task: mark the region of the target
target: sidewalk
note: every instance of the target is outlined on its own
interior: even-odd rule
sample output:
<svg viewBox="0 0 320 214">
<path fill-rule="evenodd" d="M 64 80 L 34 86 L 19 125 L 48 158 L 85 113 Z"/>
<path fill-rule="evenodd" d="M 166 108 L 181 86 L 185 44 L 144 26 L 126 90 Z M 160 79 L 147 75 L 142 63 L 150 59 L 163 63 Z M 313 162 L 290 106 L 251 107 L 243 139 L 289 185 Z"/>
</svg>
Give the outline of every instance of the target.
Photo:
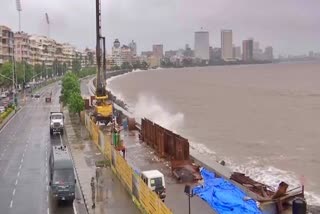
<svg viewBox="0 0 320 214">
<path fill-rule="evenodd" d="M 131 166 L 136 170 L 142 171 L 147 170 L 157 169 L 163 173 L 165 177 L 166 187 L 166 191 L 167 195 L 165 200 L 165 204 L 171 209 L 174 214 L 184 214 L 189 212 L 188 207 L 188 198 L 184 192 L 185 184 L 177 183 L 176 179 L 172 175 L 169 162 L 163 159 L 159 159 L 152 149 L 144 143 L 139 140 L 139 133 L 136 131 L 126 131 L 122 130 L 120 134 L 121 138 L 125 144 L 126 150 L 126 159 Z M 191 213 L 211 214 L 215 213 L 208 204 L 198 197 L 191 197 Z"/>
<path fill-rule="evenodd" d="M 98 173 L 99 175 L 96 180 L 96 205 L 95 209 L 92 209 L 91 188 L 90 183 L 91 177 L 96 175 L 96 170 L 95 161 L 104 160 L 103 156 L 93 143 L 91 142 L 85 127 L 79 123 L 78 117 L 75 118 L 69 115 L 68 111 L 64 111 L 65 117 L 65 128 L 68 139 L 68 146 L 72 154 L 80 188 L 83 194 L 86 206 L 89 214 L 98 214 L 103 213 L 114 214 L 141 213 L 134 204 L 130 196 L 120 182 L 114 175 L 110 168 L 98 168 Z"/>
</svg>

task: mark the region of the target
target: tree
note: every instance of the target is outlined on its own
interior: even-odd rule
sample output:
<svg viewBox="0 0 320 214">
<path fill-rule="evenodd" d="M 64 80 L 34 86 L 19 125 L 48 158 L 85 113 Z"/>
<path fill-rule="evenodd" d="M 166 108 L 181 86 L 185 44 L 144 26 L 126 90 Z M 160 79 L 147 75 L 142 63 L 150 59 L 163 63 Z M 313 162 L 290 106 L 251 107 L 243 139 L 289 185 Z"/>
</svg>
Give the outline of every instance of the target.
<svg viewBox="0 0 320 214">
<path fill-rule="evenodd" d="M 73 59 L 72 62 L 72 71 L 76 74 L 78 75 L 81 69 L 81 61 L 80 60 L 76 58 L 77 59 Z"/>
<path fill-rule="evenodd" d="M 79 92 L 73 92 L 70 94 L 69 105 L 69 110 L 74 113 L 78 113 L 80 116 L 80 113 L 83 109 L 84 111 L 84 102 Z"/>
<path fill-rule="evenodd" d="M 117 65 L 115 65 L 111 67 L 111 70 L 120 70 L 120 67 Z"/>
<path fill-rule="evenodd" d="M 12 80 L 9 80 L 12 79 L 12 63 L 10 62 L 5 62 L 2 66 L 0 70 L 0 74 L 8 78 L 3 78 L 5 77 L 0 76 L 0 85 L 6 87 L 10 86 L 11 84 L 12 86 Z M 10 78 L 10 79 L 6 79 L 9 78 Z"/>
<path fill-rule="evenodd" d="M 149 66 L 147 62 L 143 61 L 141 64 L 141 69 L 146 70 L 147 70 Z"/>
<path fill-rule="evenodd" d="M 128 69 L 132 69 L 132 67 L 129 62 L 123 62 L 121 66 L 121 69 L 125 70 Z"/>
<path fill-rule="evenodd" d="M 62 81 L 62 89 L 63 101 L 65 104 L 69 104 L 70 102 L 71 96 L 73 92 L 75 93 L 79 93 L 80 95 L 80 84 L 76 75 L 72 73 L 67 73 L 64 77 Z"/>
<path fill-rule="evenodd" d="M 133 69 L 141 69 L 141 64 L 139 60 L 138 60 L 134 62 L 133 63 L 132 65 Z"/>
</svg>

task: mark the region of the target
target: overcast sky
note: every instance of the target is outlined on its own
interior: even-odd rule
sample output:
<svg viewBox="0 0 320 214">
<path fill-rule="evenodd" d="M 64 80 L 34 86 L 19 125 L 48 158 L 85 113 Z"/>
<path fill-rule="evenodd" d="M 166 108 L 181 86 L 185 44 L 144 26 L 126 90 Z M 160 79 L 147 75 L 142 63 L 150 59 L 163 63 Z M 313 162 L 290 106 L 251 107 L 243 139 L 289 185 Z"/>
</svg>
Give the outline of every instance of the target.
<svg viewBox="0 0 320 214">
<path fill-rule="evenodd" d="M 234 44 L 240 45 L 242 40 L 251 37 L 260 42 L 260 46 L 273 45 L 276 54 L 297 54 L 306 53 L 310 50 L 320 51 L 320 0 L 102 0 L 102 25 L 103 35 L 107 37 L 108 53 L 115 38 L 119 38 L 121 44 L 126 44 L 133 40 L 137 42 L 139 52 L 145 50 L 151 50 L 153 43 L 163 43 L 165 50 L 183 48 L 187 42 L 194 47 L 194 32 L 202 27 L 210 32 L 210 45 L 220 48 L 220 29 L 233 29 Z M 22 30 L 29 33 L 42 34 L 47 35 L 47 28 L 45 22 L 45 12 L 49 14 L 51 25 L 50 36 L 60 42 L 68 42 L 80 48 L 95 47 L 95 0 L 21 0 L 22 8 Z M 0 24 L 10 26 L 14 31 L 18 30 L 18 16 L 16 9 L 15 0 L 0 0 Z"/>
</svg>

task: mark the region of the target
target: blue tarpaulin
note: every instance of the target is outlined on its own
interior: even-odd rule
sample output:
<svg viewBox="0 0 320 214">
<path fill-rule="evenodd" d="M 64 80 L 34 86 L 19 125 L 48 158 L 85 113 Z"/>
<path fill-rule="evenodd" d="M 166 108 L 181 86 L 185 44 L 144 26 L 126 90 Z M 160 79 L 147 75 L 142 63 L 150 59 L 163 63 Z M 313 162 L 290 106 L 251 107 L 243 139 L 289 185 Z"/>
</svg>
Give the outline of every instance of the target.
<svg viewBox="0 0 320 214">
<path fill-rule="evenodd" d="M 217 178 L 213 172 L 211 172 L 204 168 L 202 168 L 201 171 L 202 178 L 204 179 L 204 184 L 193 188 L 193 194 L 196 195 L 208 203 L 210 207 L 220 214 L 260 214 L 262 213 L 257 206 L 256 201 L 252 199 L 248 199 L 249 197 L 238 187 L 229 181 L 223 178 Z"/>
</svg>

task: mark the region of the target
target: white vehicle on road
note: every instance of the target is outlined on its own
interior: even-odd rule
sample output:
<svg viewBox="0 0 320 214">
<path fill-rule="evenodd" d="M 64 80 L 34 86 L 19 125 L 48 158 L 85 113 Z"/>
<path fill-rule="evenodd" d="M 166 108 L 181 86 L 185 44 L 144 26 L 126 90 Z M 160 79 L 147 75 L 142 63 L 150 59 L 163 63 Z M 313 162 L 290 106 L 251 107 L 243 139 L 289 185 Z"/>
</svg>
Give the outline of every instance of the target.
<svg viewBox="0 0 320 214">
<path fill-rule="evenodd" d="M 4 91 L 1 95 L 1 98 L 6 98 L 7 96 L 5 92 Z"/>
<path fill-rule="evenodd" d="M 5 111 L 5 107 L 4 106 L 0 106 L 0 113 L 6 112 Z"/>
</svg>

